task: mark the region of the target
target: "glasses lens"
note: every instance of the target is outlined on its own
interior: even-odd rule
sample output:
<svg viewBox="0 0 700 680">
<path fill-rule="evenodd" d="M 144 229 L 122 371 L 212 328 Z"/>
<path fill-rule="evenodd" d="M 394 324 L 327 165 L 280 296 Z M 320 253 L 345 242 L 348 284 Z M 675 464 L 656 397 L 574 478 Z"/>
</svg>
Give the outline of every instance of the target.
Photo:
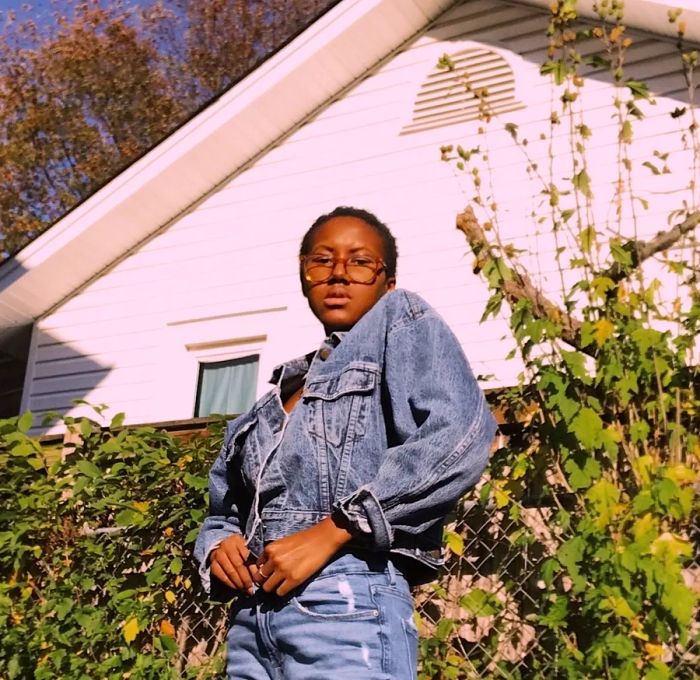
<svg viewBox="0 0 700 680">
<path fill-rule="evenodd" d="M 304 258 L 303 267 L 305 278 L 312 283 L 328 281 L 332 276 L 335 266 L 338 261 L 344 262 L 346 276 L 352 281 L 358 283 L 370 283 L 375 277 L 381 266 L 380 262 L 370 256 L 354 256 L 344 261 L 335 259 L 327 255 L 312 255 Z"/>
<path fill-rule="evenodd" d="M 374 277 L 379 268 L 379 263 L 373 258 L 363 256 L 361 257 L 354 257 L 349 259 L 346 265 L 346 270 L 350 279 L 359 283 L 365 283 L 371 281 Z"/>
<path fill-rule="evenodd" d="M 327 280 L 332 274 L 334 263 L 333 259 L 327 256 L 308 256 L 304 261 L 304 271 L 307 279 L 312 282 L 321 282 Z"/>
</svg>

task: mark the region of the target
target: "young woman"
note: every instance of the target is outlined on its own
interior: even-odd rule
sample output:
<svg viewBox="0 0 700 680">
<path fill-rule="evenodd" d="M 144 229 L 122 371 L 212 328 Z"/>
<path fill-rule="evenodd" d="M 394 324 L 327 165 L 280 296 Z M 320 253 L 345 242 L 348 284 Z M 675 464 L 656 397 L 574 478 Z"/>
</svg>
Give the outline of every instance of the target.
<svg viewBox="0 0 700 680">
<path fill-rule="evenodd" d="M 465 490 L 479 480 L 496 427 L 457 340 L 439 316 L 417 295 L 395 289 L 397 249 L 389 229 L 369 212 L 341 207 L 318 218 L 303 238 L 300 255 L 301 289 L 327 336 L 319 350 L 278 367 L 272 375 L 272 390 L 228 426 L 223 449 L 210 472 L 210 511 L 195 546 L 205 587 L 222 585 L 240 593 L 232 608 L 226 671 L 231 680 L 319 680 L 323 679 L 408 680 L 416 676 L 417 634 L 409 585 L 432 580 L 440 563 L 442 528 L 445 516 Z"/>
</svg>

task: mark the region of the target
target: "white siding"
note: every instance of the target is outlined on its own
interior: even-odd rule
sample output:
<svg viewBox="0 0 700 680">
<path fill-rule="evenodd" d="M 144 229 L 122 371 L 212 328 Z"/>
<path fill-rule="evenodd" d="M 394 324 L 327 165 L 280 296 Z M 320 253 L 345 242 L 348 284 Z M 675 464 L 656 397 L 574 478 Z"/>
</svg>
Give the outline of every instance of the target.
<svg viewBox="0 0 700 680">
<path fill-rule="evenodd" d="M 72 398 L 109 404 L 113 412 L 126 411 L 128 423 L 188 418 L 193 415 L 198 355 L 188 345 L 263 337 L 259 393 L 275 364 L 314 348 L 322 338 L 322 330 L 309 312 L 299 291 L 296 257 L 300 237 L 315 217 L 342 204 L 371 209 L 390 225 L 399 242 L 399 285 L 419 292 L 440 310 L 457 334 L 477 374 L 492 375 L 485 386 L 513 383 L 520 369 L 518 362 L 504 360 L 510 347 L 503 319 L 478 324 L 487 295 L 484 284 L 471 271 L 472 256 L 454 225 L 455 216 L 474 195 L 468 181 L 439 160 L 439 145 L 452 142 L 488 148 L 493 174 L 493 198 L 500 206 L 504 238 L 545 258 L 529 260 L 535 275 L 546 261 L 551 265 L 541 272 L 545 285 L 555 292 L 554 243 L 536 231 L 529 213 L 548 214 L 547 202 L 537 181 L 527 178 L 523 154 L 495 121 L 481 138 L 476 121 L 401 137 L 401 129 L 410 117 L 416 92 L 441 53 L 461 50 L 470 41 L 495 48 L 509 59 L 515 74 L 517 99 L 526 107 L 506 115 L 529 141 L 528 153 L 544 167 L 548 149 L 537 137 L 547 127 L 553 88 L 537 73 L 544 54 L 546 15 L 530 8 L 498 5 L 491 0 L 468 0 L 447 14 L 412 43 L 249 168 L 241 172 L 39 323 L 23 406 L 36 412 L 71 409 Z M 641 194 L 651 206 L 639 220 L 639 233 L 653 233 L 664 227 L 669 210 L 680 205 L 681 172 L 688 173 L 689 155 L 679 147 L 678 123 L 667 115 L 679 102 L 659 96 L 656 108 L 641 104 L 650 116 L 635 134 L 634 161 L 652 160 L 653 150 L 672 151 L 668 163 L 673 173 L 645 186 L 649 171 L 641 167 Z M 585 85 L 586 123 L 595 130 L 589 156 L 597 199 L 611 194 L 617 164 L 613 152 L 617 131 L 611 116 L 612 86 L 593 72 Z M 682 93 L 682 84 L 677 76 L 674 46 L 640 35 L 630 55 L 629 73 L 654 85 L 658 95 Z M 616 229 L 607 199 L 602 198 L 597 222 Z M 555 164 L 565 176 L 568 169 L 561 153 Z M 246 342 L 230 345 L 231 354 L 246 350 Z"/>
</svg>

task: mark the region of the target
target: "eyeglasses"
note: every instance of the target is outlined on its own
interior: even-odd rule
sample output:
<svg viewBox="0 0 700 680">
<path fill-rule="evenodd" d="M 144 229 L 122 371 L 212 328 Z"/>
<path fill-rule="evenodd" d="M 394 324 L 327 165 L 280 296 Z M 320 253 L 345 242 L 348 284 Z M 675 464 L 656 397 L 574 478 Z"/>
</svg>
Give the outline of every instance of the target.
<svg viewBox="0 0 700 680">
<path fill-rule="evenodd" d="M 366 255 L 352 255 L 347 258 L 334 257 L 327 254 L 312 254 L 299 257 L 305 280 L 311 283 L 323 283 L 331 279 L 337 263 L 342 262 L 347 277 L 352 283 L 373 284 L 379 275 L 385 268 L 385 264 L 381 259 Z"/>
</svg>

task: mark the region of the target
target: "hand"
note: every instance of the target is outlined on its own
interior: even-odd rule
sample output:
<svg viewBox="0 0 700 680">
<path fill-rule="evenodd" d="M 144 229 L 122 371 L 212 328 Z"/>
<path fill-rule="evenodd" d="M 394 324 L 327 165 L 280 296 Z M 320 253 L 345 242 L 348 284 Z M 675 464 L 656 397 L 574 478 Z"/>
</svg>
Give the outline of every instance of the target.
<svg viewBox="0 0 700 680">
<path fill-rule="evenodd" d="M 257 564 L 257 581 L 266 592 L 275 592 L 282 597 L 305 581 L 329 562 L 342 546 L 352 538 L 352 534 L 335 524 L 330 516 L 311 527 L 272 542 L 266 546 Z"/>
<path fill-rule="evenodd" d="M 249 566 L 245 563 L 250 554 L 242 536 L 238 534 L 233 534 L 228 537 L 210 554 L 210 573 L 226 585 L 235 590 L 244 591 L 252 595 L 254 591 L 253 581 L 257 574 L 257 570 L 254 565 Z"/>
</svg>

